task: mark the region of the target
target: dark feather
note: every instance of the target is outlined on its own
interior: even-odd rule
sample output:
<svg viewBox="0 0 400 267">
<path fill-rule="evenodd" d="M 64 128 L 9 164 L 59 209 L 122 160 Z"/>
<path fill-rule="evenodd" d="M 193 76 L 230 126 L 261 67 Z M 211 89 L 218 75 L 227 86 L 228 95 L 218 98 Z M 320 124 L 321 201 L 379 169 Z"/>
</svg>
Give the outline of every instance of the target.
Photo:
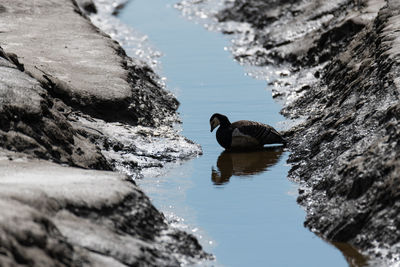
<svg viewBox="0 0 400 267">
<path fill-rule="evenodd" d="M 260 145 L 278 143 L 282 143 L 283 139 L 279 133 L 272 127 L 266 124 L 261 123 L 252 121 L 242 120 L 240 121 L 234 122 L 232 125 L 233 128 L 237 128 L 242 134 L 247 135 L 256 139 L 260 144 Z"/>
</svg>

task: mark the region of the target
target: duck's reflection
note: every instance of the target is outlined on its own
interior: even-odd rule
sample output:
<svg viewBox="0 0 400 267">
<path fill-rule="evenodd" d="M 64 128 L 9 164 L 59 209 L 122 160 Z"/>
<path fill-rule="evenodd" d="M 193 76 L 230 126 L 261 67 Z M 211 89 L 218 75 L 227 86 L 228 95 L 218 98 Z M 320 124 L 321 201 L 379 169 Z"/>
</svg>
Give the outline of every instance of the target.
<svg viewBox="0 0 400 267">
<path fill-rule="evenodd" d="M 231 176 L 247 176 L 257 174 L 266 171 L 270 167 L 276 164 L 281 156 L 283 152 L 283 147 L 269 147 L 261 150 L 248 152 L 230 152 L 226 151 L 222 152 L 218 158 L 217 163 L 217 171 L 213 166 L 212 171 L 212 179 L 213 183 L 217 185 L 221 185 L 228 182 Z"/>
<path fill-rule="evenodd" d="M 331 242 L 333 245 L 341 251 L 349 265 L 349 267 L 361 267 L 368 266 L 368 258 L 360 253 L 358 250 L 349 244 L 345 243 L 335 242 Z"/>
</svg>

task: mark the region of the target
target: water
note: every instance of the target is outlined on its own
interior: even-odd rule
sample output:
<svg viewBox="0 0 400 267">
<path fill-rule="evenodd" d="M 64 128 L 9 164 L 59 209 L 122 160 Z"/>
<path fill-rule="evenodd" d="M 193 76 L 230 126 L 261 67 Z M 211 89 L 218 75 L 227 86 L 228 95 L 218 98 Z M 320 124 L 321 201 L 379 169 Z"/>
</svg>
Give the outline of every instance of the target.
<svg viewBox="0 0 400 267">
<path fill-rule="evenodd" d="M 245 75 L 243 67 L 236 63 L 224 48 L 229 45 L 229 39 L 219 33 L 207 31 L 201 25 L 197 25 L 180 16 L 179 12 L 173 8 L 174 0 L 132 0 L 119 15 L 121 20 L 149 36 L 149 40 L 163 53 L 161 74 L 166 77 L 168 88 L 176 94 L 181 104 L 179 111 L 183 120 L 183 134 L 203 147 L 203 156 L 170 168 L 163 177 L 147 177 L 137 182 L 151 198 L 154 204 L 165 213 L 168 218 L 175 226 L 183 228 L 197 236 L 205 250 L 216 255 L 216 262 L 202 264 L 223 266 L 347 266 L 343 257 L 333 246 L 323 241 L 303 227 L 305 212 L 296 204 L 297 186 L 286 179 L 289 167 L 286 162 L 289 153 L 278 148 L 247 154 L 226 154 L 216 141 L 215 133 L 210 133 L 209 119 L 212 114 L 217 112 L 227 115 L 231 121 L 246 119 L 267 123 L 277 128 L 284 118 L 279 115 L 280 106 L 272 100 L 270 91 L 265 88 L 266 82 Z"/>
</svg>

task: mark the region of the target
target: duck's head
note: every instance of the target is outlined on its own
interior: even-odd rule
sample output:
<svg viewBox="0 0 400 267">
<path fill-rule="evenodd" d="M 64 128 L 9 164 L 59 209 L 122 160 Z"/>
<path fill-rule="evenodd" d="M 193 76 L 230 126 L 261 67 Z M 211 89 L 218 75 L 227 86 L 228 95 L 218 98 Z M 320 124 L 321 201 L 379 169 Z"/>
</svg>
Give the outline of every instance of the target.
<svg viewBox="0 0 400 267">
<path fill-rule="evenodd" d="M 212 132 L 215 128 L 219 126 L 219 125 L 228 126 L 230 125 L 229 119 L 224 115 L 217 113 L 216 113 L 212 115 L 210 119 L 210 124 L 211 128 L 210 132 Z"/>
</svg>

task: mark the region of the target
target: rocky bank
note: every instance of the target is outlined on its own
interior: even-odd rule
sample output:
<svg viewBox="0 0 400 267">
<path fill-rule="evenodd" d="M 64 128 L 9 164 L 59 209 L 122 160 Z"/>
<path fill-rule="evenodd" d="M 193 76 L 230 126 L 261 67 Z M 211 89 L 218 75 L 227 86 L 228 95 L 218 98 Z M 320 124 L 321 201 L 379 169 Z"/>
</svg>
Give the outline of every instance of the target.
<svg viewBox="0 0 400 267">
<path fill-rule="evenodd" d="M 340 0 L 330 1 L 308 0 L 278 0 L 272 1 L 250 0 L 226 1 L 224 8 L 213 15 L 218 19 L 220 29 L 228 34 L 235 34 L 232 51 L 239 61 L 265 67 L 278 66 L 277 77 L 270 77 L 274 97 L 285 104 L 282 113 L 288 118 L 296 121 L 296 125 L 286 132 L 292 153 L 288 161 L 293 165 L 288 177 L 300 183 L 298 202 L 305 207 L 307 214 L 305 225 L 318 235 L 334 243 L 344 254 L 351 266 L 396 266 L 400 261 L 400 197 L 399 193 L 400 177 L 400 108 L 399 104 L 400 76 L 400 2 L 393 0 L 362 0 L 358 1 Z M 205 4 L 191 1 L 190 5 L 200 6 Z M 189 4 L 185 0 L 181 7 Z"/>
<path fill-rule="evenodd" d="M 97 12 L 96 4 L 89 0 L 45 0 L 25 1 L 5 0 L 0 5 L 0 203 L 2 212 L 0 216 L 0 266 L 81 266 L 85 265 L 108 266 L 174 266 L 192 262 L 209 257 L 204 251 L 193 236 L 170 227 L 162 214 L 153 207 L 148 198 L 133 182 L 132 175 L 139 175 L 145 169 L 160 167 L 167 163 L 197 155 L 202 152 L 199 147 L 183 137 L 173 128 L 173 124 L 179 122 L 175 112 L 179 104 L 173 95 L 163 89 L 156 74 L 142 61 L 128 57 L 120 44 L 90 22 L 88 15 Z M 130 177 L 111 170 L 119 170 L 131 175 Z"/>
</svg>

